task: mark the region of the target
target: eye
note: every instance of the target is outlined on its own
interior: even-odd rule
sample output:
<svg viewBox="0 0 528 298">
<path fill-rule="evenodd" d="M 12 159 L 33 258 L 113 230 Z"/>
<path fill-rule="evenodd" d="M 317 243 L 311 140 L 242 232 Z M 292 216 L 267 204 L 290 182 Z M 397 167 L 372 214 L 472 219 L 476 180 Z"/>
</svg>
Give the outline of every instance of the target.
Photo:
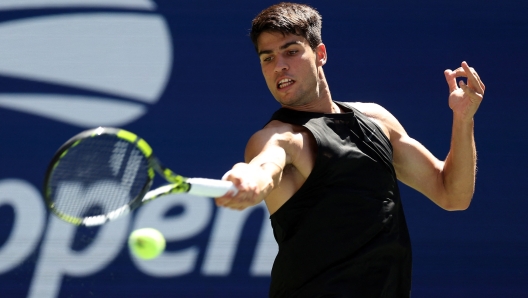
<svg viewBox="0 0 528 298">
<path fill-rule="evenodd" d="M 288 50 L 288 55 L 294 55 L 299 52 L 297 51 L 299 50 L 290 50 L 289 52 Z"/>
<path fill-rule="evenodd" d="M 262 62 L 268 62 L 272 60 L 272 56 L 269 56 L 264 58 L 263 57 Z"/>
</svg>

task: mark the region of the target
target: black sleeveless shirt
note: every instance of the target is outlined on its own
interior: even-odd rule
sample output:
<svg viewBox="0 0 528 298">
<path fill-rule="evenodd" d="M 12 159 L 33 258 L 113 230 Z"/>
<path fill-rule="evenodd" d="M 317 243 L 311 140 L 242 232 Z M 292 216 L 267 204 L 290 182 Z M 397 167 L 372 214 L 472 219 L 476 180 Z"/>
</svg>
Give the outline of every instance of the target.
<svg viewBox="0 0 528 298">
<path fill-rule="evenodd" d="M 377 125 L 360 112 L 345 103 L 335 102 L 348 112 L 341 114 L 328 114 L 296 111 L 283 108 L 274 113 L 271 119 L 306 127 L 313 135 L 318 145 L 315 163 L 310 175 L 298 191 L 270 217 L 275 238 L 280 248 L 274 263 L 271 276 L 270 297 L 409 297 L 411 285 L 411 245 L 401 203 L 395 171 L 392 165 L 392 147 L 389 140 Z"/>
</svg>

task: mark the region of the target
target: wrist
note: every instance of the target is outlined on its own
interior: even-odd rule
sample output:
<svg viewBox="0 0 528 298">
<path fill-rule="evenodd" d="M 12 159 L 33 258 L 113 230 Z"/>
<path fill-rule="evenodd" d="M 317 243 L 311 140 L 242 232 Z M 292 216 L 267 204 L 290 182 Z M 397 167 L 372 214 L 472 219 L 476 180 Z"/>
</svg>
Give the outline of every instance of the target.
<svg viewBox="0 0 528 298">
<path fill-rule="evenodd" d="M 453 112 L 453 122 L 456 123 L 463 125 L 469 125 L 473 126 L 474 124 L 474 118 L 473 116 L 469 117 L 468 116 L 461 113 L 459 113 Z"/>
</svg>

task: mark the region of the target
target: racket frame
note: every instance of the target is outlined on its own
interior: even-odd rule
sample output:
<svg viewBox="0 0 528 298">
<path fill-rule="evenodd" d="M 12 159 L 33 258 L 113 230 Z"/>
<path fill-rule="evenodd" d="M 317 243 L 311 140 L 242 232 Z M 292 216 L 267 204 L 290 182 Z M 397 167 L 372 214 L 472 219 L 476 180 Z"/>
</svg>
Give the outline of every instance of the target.
<svg viewBox="0 0 528 298">
<path fill-rule="evenodd" d="M 97 128 L 84 131 L 74 136 L 67 141 L 57 150 L 48 167 L 45 176 L 43 190 L 43 195 L 46 205 L 51 212 L 61 219 L 72 224 L 90 226 L 100 225 L 117 218 L 130 212 L 137 208 L 143 204 L 161 196 L 172 193 L 180 193 L 189 192 L 191 187 L 186 178 L 175 173 L 171 170 L 163 166 L 153 154 L 152 148 L 147 142 L 135 134 L 122 129 L 110 127 L 99 127 Z M 143 153 L 147 160 L 148 164 L 148 177 L 140 192 L 127 204 L 117 209 L 105 214 L 98 215 L 87 217 L 77 217 L 66 214 L 57 210 L 52 199 L 51 188 L 49 184 L 54 171 L 57 166 L 68 151 L 87 139 L 105 134 L 108 135 L 113 135 L 135 146 Z M 152 186 L 155 175 L 156 171 L 167 181 L 172 184 L 155 189 L 146 195 Z"/>
</svg>

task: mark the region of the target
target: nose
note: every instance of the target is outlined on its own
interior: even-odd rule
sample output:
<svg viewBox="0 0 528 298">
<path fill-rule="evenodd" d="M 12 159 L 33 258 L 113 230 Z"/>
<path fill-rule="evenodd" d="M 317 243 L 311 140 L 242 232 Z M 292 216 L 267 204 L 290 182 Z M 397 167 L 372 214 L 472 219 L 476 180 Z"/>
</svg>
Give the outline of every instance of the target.
<svg viewBox="0 0 528 298">
<path fill-rule="evenodd" d="M 276 56 L 275 72 L 281 72 L 286 71 L 289 69 L 289 65 L 287 63 L 285 59 L 279 56 L 277 58 Z"/>
</svg>

